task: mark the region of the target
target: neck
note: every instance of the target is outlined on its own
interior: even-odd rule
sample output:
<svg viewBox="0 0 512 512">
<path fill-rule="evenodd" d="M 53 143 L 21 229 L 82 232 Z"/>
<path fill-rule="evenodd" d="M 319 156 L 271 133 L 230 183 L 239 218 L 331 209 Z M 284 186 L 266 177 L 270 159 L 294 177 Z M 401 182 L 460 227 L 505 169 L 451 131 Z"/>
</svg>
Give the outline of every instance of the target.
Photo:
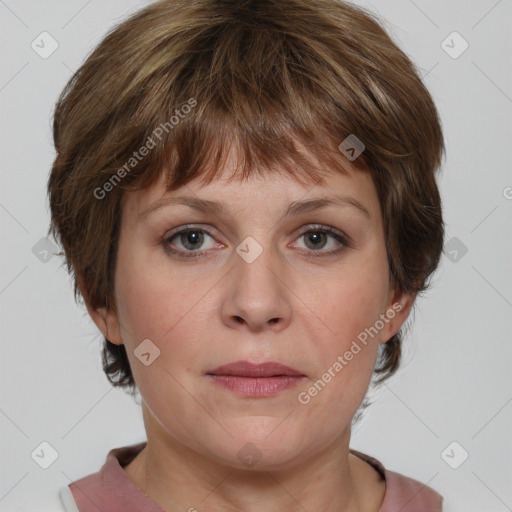
<svg viewBox="0 0 512 512">
<path fill-rule="evenodd" d="M 263 509 L 269 512 L 277 512 L 285 509 L 291 512 L 302 512 L 306 510 L 321 510 L 327 512 L 377 512 L 385 495 L 385 482 L 381 480 L 376 471 L 349 451 L 350 430 L 348 429 L 331 445 L 296 464 L 290 463 L 278 469 L 250 469 L 239 469 L 197 452 L 168 436 L 149 436 L 154 432 L 148 431 L 148 444 L 124 470 L 135 485 L 167 512 L 208 510 L 212 512 L 259 512 Z"/>
</svg>

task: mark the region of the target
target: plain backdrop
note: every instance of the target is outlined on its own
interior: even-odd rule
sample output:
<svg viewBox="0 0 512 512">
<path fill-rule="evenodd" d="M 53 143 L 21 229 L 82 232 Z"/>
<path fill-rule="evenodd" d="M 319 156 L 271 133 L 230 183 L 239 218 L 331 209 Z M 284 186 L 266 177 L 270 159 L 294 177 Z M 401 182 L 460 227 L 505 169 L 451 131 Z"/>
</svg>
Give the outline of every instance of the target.
<svg viewBox="0 0 512 512">
<path fill-rule="evenodd" d="M 440 178 L 447 232 L 445 251 L 429 292 L 419 302 L 406 341 L 402 369 L 373 396 L 374 402 L 354 431 L 351 446 L 382 461 L 386 467 L 429 484 L 445 497 L 446 512 L 504 512 L 512 509 L 512 354 L 511 331 L 512 295 L 512 194 L 511 147 L 512 79 L 511 66 L 512 2 L 508 0 L 436 1 L 417 0 L 357 1 L 381 17 L 393 38 L 417 65 L 440 111 L 448 151 Z M 46 183 L 54 155 L 51 132 L 51 118 L 56 98 L 74 71 L 112 25 L 149 2 L 132 0 L 17 0 L 0 0 L 0 32 L 2 52 L 0 82 L 1 163 L 0 216 L 2 239 L 0 282 L 1 324 L 1 379 L 0 422 L 1 436 L 0 511 L 50 510 L 57 502 L 58 489 L 87 474 L 98 471 L 110 449 L 146 440 L 140 406 L 122 391 L 112 388 L 100 368 L 100 336 L 84 310 L 74 303 L 71 284 L 60 259 L 44 246 L 49 222 Z M 47 442 L 57 459 L 45 470 L 32 457 Z M 32 48 L 41 37 L 47 38 L 46 52 L 59 45 L 46 59 Z"/>
</svg>

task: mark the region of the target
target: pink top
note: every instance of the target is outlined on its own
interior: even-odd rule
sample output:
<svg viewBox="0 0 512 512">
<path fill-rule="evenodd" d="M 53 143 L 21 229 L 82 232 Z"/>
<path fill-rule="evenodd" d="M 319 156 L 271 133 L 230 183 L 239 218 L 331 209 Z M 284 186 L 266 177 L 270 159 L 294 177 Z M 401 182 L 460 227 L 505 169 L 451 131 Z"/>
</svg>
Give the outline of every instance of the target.
<svg viewBox="0 0 512 512">
<path fill-rule="evenodd" d="M 69 488 L 80 512 L 165 512 L 135 485 L 122 468 L 127 465 L 146 445 L 146 441 L 138 444 L 112 449 L 108 454 L 105 463 L 97 473 L 91 474 L 69 484 Z M 350 452 L 370 464 L 386 480 L 386 491 L 383 502 L 378 512 L 442 512 L 442 496 L 429 487 L 415 480 L 394 472 L 386 470 L 378 460 L 355 450 L 350 449 Z"/>
</svg>

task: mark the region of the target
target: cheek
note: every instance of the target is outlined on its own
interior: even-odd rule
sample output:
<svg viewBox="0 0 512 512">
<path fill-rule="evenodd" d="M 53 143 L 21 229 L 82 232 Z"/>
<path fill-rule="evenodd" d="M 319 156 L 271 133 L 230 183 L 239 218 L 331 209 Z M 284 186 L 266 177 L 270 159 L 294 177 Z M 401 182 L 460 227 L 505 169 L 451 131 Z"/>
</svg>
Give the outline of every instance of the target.
<svg viewBox="0 0 512 512">
<path fill-rule="evenodd" d="M 385 281 L 381 276 L 379 280 L 352 273 L 344 278 L 343 285 L 332 283 L 318 297 L 321 312 L 318 316 L 325 327 L 324 336 L 316 336 L 310 331 L 310 338 L 317 340 L 313 351 L 317 361 L 315 374 L 301 398 L 301 404 L 306 402 L 305 411 L 309 417 L 332 424 L 333 434 L 340 425 L 331 418 L 352 418 L 367 392 L 375 366 L 380 337 L 371 330 L 382 312 L 383 298 L 386 292 Z"/>
<path fill-rule="evenodd" d="M 347 265 L 337 273 L 335 279 L 325 279 L 315 287 L 314 304 L 311 309 L 322 322 L 314 322 L 317 329 L 321 329 L 324 335 L 311 331 L 310 338 L 318 340 L 315 344 L 315 351 L 321 363 L 315 378 L 327 383 L 324 389 L 322 382 L 317 386 L 321 391 L 322 398 L 315 400 L 318 406 L 327 401 L 342 414 L 353 412 L 351 408 L 358 406 L 367 390 L 375 365 L 380 339 L 380 332 L 375 330 L 375 326 L 384 310 L 388 292 L 387 258 L 383 255 L 373 251 L 373 258 L 360 259 L 357 264 Z"/>
<path fill-rule="evenodd" d="M 172 343 L 173 360 L 178 361 L 183 350 L 192 353 L 198 349 L 197 325 L 191 320 L 201 314 L 209 302 L 209 292 L 214 286 L 216 281 L 211 274 L 199 276 L 197 272 L 190 269 L 173 269 L 160 260 L 155 264 L 150 263 L 150 259 L 143 254 L 134 253 L 132 258 L 121 261 L 116 276 L 116 291 L 119 305 L 118 309 L 121 332 L 125 345 L 133 351 L 142 340 L 149 339 L 157 345 L 162 352 Z M 181 347 L 175 343 L 176 339 L 186 339 L 187 343 Z"/>
<path fill-rule="evenodd" d="M 129 273 L 123 285 L 119 286 L 118 291 L 122 306 L 119 311 L 121 333 L 135 380 L 141 393 L 155 411 L 174 410 L 186 414 L 186 410 L 180 411 L 184 404 L 190 404 L 180 384 L 182 378 L 176 374 L 190 369 L 192 362 L 199 359 L 203 347 L 197 326 L 192 320 L 204 309 L 205 295 L 211 287 L 204 283 L 200 286 L 191 284 L 189 280 L 170 275 L 167 268 L 167 277 L 163 279 L 162 274 L 145 270 Z M 148 345 L 150 354 L 158 354 L 149 365 L 145 365 L 137 356 L 138 348 L 142 341 L 148 339 L 158 348 Z M 172 418 L 167 418 L 166 422 L 172 423 Z M 200 410 L 195 413 L 200 419 Z"/>
<path fill-rule="evenodd" d="M 332 335 L 343 345 L 355 338 L 362 331 L 374 325 L 383 311 L 385 306 L 388 292 L 388 275 L 386 266 L 375 261 L 351 267 L 347 267 L 346 271 L 342 271 L 333 279 L 326 280 L 317 289 L 314 296 L 315 311 L 319 312 L 318 316 L 324 323 Z"/>
</svg>

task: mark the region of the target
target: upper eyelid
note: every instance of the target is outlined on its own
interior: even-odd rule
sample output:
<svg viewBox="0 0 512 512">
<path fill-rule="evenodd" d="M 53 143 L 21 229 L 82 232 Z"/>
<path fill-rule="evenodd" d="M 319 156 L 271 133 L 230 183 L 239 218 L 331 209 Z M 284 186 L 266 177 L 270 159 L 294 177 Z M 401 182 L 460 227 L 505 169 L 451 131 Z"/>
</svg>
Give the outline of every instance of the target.
<svg viewBox="0 0 512 512">
<path fill-rule="evenodd" d="M 315 223 L 314 223 L 301 227 L 296 237 L 299 237 L 310 231 L 325 231 L 329 235 L 333 236 L 337 235 L 347 244 L 351 243 L 351 238 L 344 232 L 338 229 L 326 225 Z M 210 237 L 214 238 L 214 236 L 209 229 L 201 227 L 200 225 L 186 225 L 178 228 L 170 234 L 166 234 L 164 238 L 166 241 L 184 232 L 196 230 L 206 233 Z"/>
<path fill-rule="evenodd" d="M 302 233 L 311 230 L 319 230 L 332 231 L 341 235 L 347 236 L 343 231 L 333 227 L 327 225 L 316 223 L 311 223 L 301 227 L 300 229 Z M 188 225 L 184 225 L 174 229 L 168 234 L 166 234 L 166 238 L 185 231 L 192 230 L 196 230 L 205 232 L 208 234 L 212 235 L 210 228 L 206 228 L 199 225 L 193 224 Z M 213 231 L 217 231 L 214 228 Z"/>
</svg>

